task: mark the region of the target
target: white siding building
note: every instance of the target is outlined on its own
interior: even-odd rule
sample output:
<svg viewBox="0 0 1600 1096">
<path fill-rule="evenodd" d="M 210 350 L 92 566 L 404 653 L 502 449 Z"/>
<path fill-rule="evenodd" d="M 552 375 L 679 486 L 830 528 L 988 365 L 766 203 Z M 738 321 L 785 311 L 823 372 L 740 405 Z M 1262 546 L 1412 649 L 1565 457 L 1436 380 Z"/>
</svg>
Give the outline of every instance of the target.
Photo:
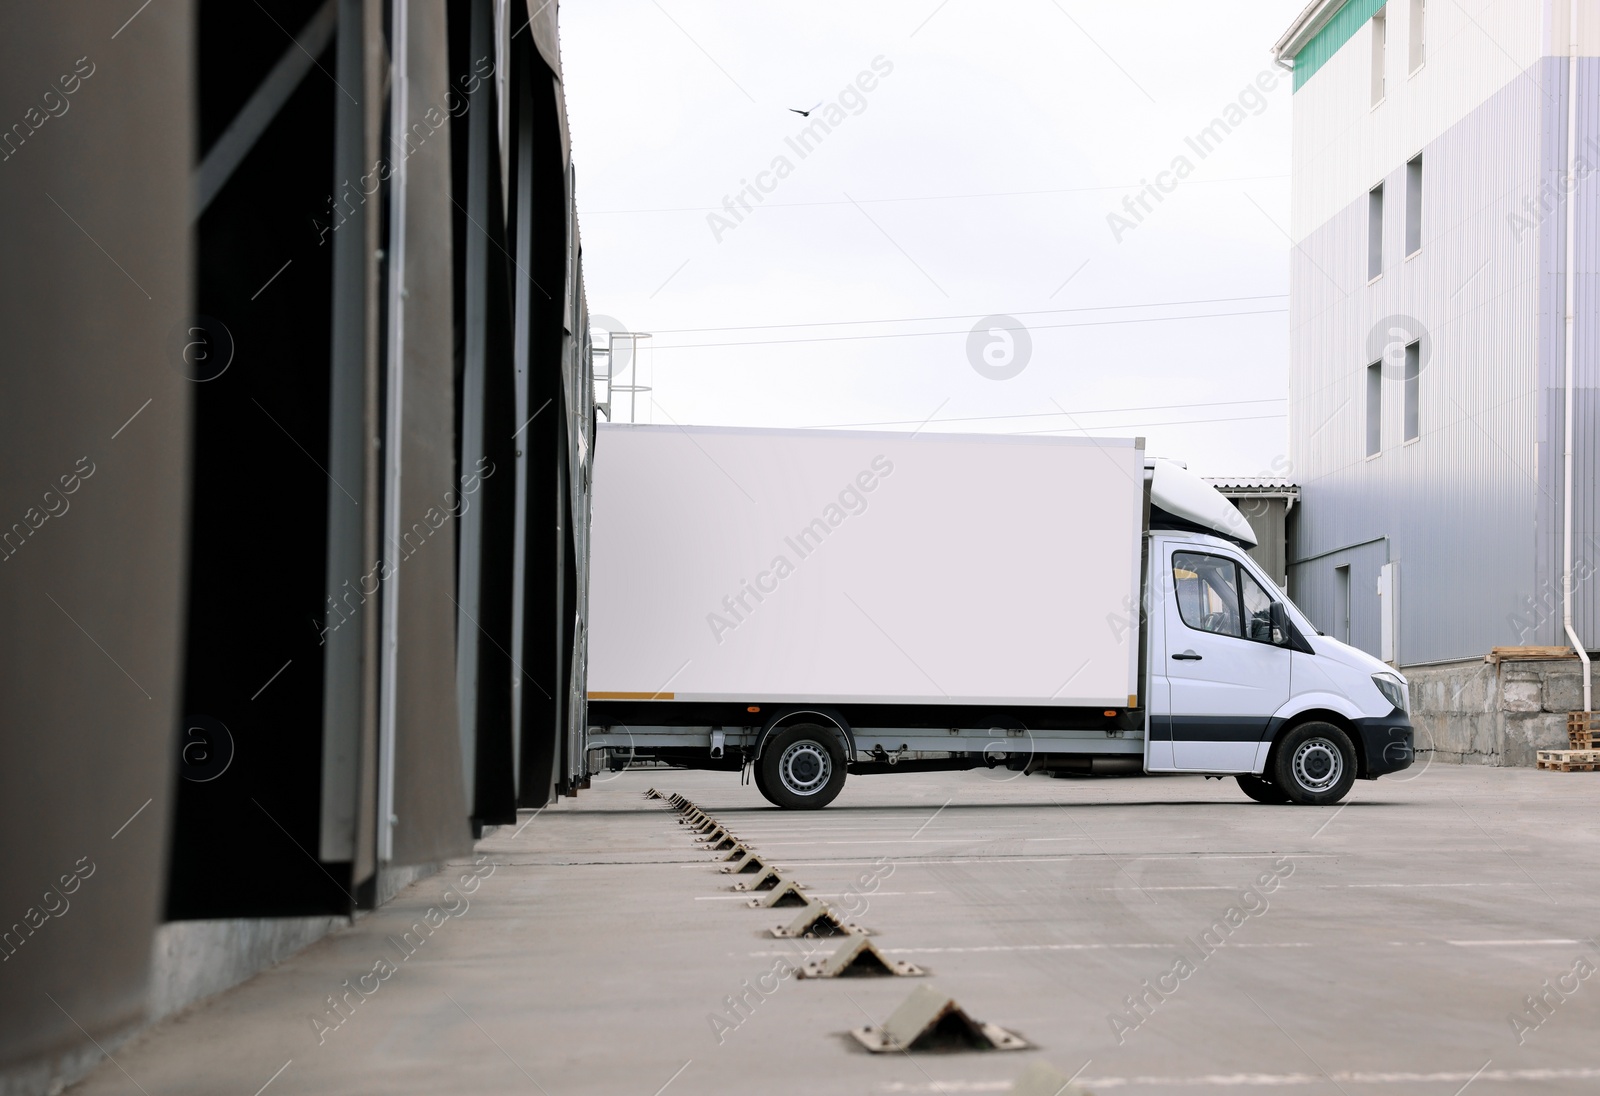
<svg viewBox="0 0 1600 1096">
<path fill-rule="evenodd" d="M 1290 399 L 1291 475 L 1303 490 L 1295 553 L 1289 569 L 1292 594 L 1325 631 L 1406 668 L 1482 657 L 1495 645 L 1566 644 L 1562 622 L 1568 314 L 1575 334 L 1571 516 L 1575 627 L 1587 647 L 1600 646 L 1597 384 L 1600 242 L 1600 4 L 1593 0 L 1316 0 L 1303 11 L 1274 48 L 1280 62 L 1294 67 Z M 1569 1 L 1579 5 L 1574 64 Z M 1569 187 L 1569 126 L 1575 163 Z"/>
</svg>

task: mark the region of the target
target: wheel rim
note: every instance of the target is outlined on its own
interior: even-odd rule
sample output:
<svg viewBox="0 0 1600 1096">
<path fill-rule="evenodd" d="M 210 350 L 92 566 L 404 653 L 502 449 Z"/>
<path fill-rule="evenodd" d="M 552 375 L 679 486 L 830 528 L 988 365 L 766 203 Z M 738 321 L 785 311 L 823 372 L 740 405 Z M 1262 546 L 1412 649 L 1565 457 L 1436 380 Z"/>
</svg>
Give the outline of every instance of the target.
<svg viewBox="0 0 1600 1096">
<path fill-rule="evenodd" d="M 1292 761 L 1292 771 L 1298 786 L 1310 792 L 1323 792 L 1337 785 L 1343 776 L 1344 762 L 1342 751 L 1330 740 L 1318 737 L 1304 742 L 1295 751 Z"/>
<path fill-rule="evenodd" d="M 832 760 L 827 750 L 818 743 L 809 740 L 793 743 L 784 750 L 779 760 L 778 771 L 781 782 L 786 790 L 797 795 L 813 795 L 826 786 L 832 774 Z"/>
</svg>

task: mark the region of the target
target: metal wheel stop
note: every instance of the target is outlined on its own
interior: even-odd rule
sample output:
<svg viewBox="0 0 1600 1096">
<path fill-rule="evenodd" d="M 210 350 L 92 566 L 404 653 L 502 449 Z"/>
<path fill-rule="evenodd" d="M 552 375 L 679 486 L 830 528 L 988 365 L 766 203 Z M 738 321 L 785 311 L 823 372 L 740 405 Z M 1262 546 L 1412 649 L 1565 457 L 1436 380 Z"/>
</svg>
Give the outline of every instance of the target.
<svg viewBox="0 0 1600 1096">
<path fill-rule="evenodd" d="M 871 931 L 851 922 L 843 921 L 835 911 L 823 904 L 808 901 L 808 908 L 787 925 L 770 929 L 770 935 L 779 938 L 796 938 L 808 936 L 816 938 L 850 935 L 872 935 Z"/>
<path fill-rule="evenodd" d="M 750 900 L 747 905 L 752 908 L 801 907 L 813 904 L 803 892 L 803 886 L 792 880 L 786 880 L 773 888 L 762 898 Z"/>
<path fill-rule="evenodd" d="M 722 872 L 726 874 L 741 874 L 760 871 L 768 866 L 764 860 L 752 850 L 748 850 L 742 859 L 721 868 Z"/>
<path fill-rule="evenodd" d="M 757 875 L 755 879 L 738 882 L 733 885 L 732 889 L 736 891 L 758 891 L 771 890 L 779 887 L 783 883 L 784 878 L 777 868 L 769 865 Z"/>
<path fill-rule="evenodd" d="M 849 1033 L 870 1052 L 988 1050 L 1017 1050 L 1029 1048 L 1030 1044 L 1020 1036 L 994 1025 L 975 1020 L 957 1005 L 953 999 L 927 986 L 920 986 L 900 1005 L 882 1026 L 854 1029 Z"/>
<path fill-rule="evenodd" d="M 922 976 L 927 973 L 924 969 L 909 963 L 891 959 L 882 953 L 871 940 L 863 935 L 853 937 L 853 942 L 845 945 L 825 959 L 808 963 L 797 972 L 800 978 L 869 977 L 896 976 Z M 907 1009 L 904 1003 L 896 1012 L 896 1016 Z"/>
</svg>

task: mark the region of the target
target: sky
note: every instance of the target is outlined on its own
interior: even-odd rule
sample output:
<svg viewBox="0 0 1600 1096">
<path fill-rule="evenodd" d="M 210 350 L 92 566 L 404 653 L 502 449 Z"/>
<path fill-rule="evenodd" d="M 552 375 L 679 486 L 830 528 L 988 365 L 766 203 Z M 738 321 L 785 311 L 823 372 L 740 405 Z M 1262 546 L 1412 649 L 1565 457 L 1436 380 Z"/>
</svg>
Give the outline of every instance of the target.
<svg viewBox="0 0 1600 1096">
<path fill-rule="evenodd" d="M 560 7 L 562 54 L 588 299 L 596 327 L 650 333 L 635 361 L 619 339 L 617 382 L 649 385 L 649 393 L 613 394 L 613 419 L 657 423 L 1146 436 L 1148 454 L 1181 460 L 1201 475 L 1265 475 L 1286 452 L 1289 76 L 1272 65 L 1270 48 L 1300 9 L 1300 0 L 1110 4 L 1071 0 L 961 0 L 789 5 L 675 0 L 572 0 Z"/>
</svg>

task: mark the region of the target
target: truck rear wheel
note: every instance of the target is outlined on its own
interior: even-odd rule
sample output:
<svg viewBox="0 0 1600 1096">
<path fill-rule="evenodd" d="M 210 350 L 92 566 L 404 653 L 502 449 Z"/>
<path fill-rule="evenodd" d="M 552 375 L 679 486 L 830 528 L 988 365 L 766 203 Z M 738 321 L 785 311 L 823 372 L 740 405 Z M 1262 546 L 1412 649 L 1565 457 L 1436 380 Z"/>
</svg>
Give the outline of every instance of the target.
<svg viewBox="0 0 1600 1096">
<path fill-rule="evenodd" d="M 1257 802 L 1267 804 L 1285 804 L 1290 802 L 1289 796 L 1274 784 L 1260 777 L 1248 774 L 1241 774 L 1236 776 L 1239 787 L 1248 797 Z"/>
<path fill-rule="evenodd" d="M 779 731 L 767 742 L 757 763 L 757 787 L 768 800 L 785 809 L 818 809 L 827 805 L 840 793 L 847 774 L 844 751 L 832 731 L 816 725 L 800 725 Z"/>
<path fill-rule="evenodd" d="M 1307 722 L 1292 728 L 1286 732 L 1276 748 L 1271 768 L 1272 783 L 1286 794 L 1290 802 L 1303 805 L 1327 805 L 1339 802 L 1350 790 L 1357 775 L 1354 746 L 1346 733 L 1334 724 L 1323 722 Z"/>
<path fill-rule="evenodd" d="M 757 762 L 751 765 L 752 782 L 763 797 L 775 805 L 779 805 L 773 796 L 763 774 L 763 767 Z"/>
</svg>

